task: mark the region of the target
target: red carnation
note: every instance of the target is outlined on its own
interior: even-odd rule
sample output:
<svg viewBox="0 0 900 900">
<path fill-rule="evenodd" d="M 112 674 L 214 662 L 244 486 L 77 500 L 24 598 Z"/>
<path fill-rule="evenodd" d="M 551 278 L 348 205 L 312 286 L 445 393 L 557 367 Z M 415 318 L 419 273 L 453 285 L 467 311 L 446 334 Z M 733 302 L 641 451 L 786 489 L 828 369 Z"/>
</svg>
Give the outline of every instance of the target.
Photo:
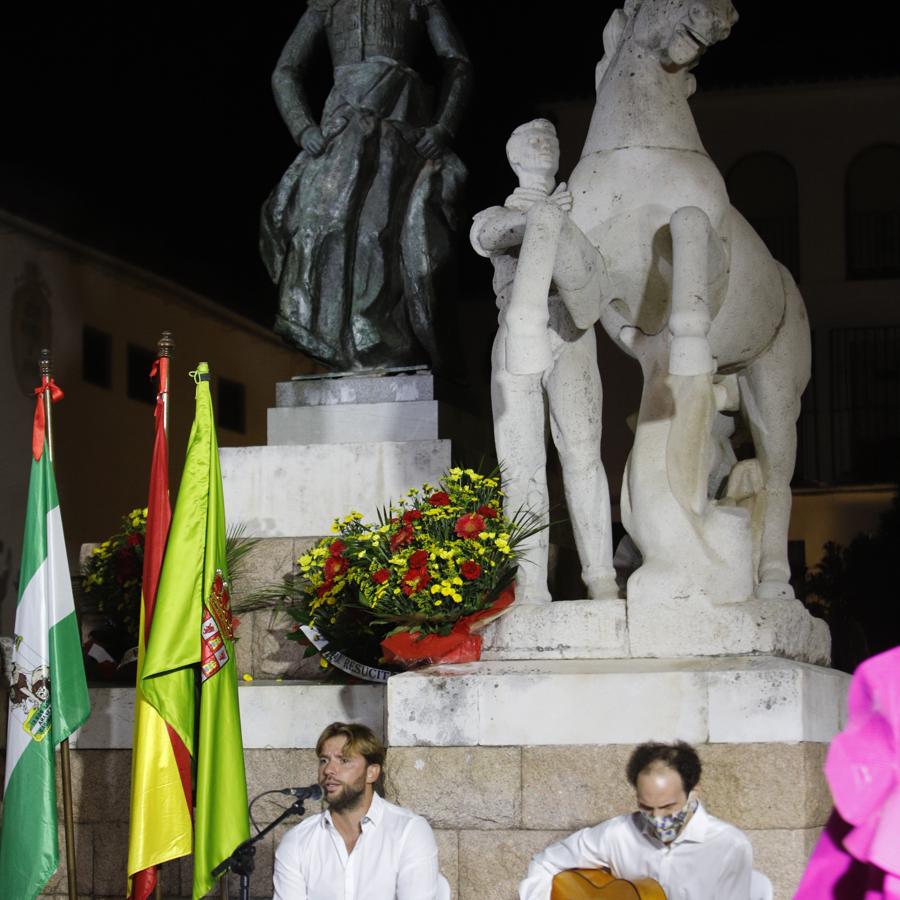
<svg viewBox="0 0 900 900">
<path fill-rule="evenodd" d="M 480 576 L 482 569 L 480 565 L 473 561 L 466 561 L 461 565 L 460 570 L 461 575 L 467 580 L 471 581 L 476 579 Z"/>
<path fill-rule="evenodd" d="M 412 525 L 412 523 L 421 519 L 423 514 L 417 509 L 405 511 L 402 517 L 404 524 L 408 525 Z"/>
<path fill-rule="evenodd" d="M 418 550 L 411 555 L 408 561 L 409 569 L 416 569 L 426 567 L 428 560 L 428 553 L 424 550 Z"/>
<path fill-rule="evenodd" d="M 143 541 L 143 537 L 140 533 L 136 532 L 132 532 L 128 535 L 127 542 L 132 547 L 140 545 Z"/>
<path fill-rule="evenodd" d="M 440 491 L 432 494 L 428 501 L 432 506 L 437 507 L 446 506 L 450 504 L 450 499 L 449 494 L 443 491 Z"/>
<path fill-rule="evenodd" d="M 393 534 L 390 539 L 390 546 L 391 552 L 394 552 L 410 543 L 413 538 L 413 531 L 412 527 L 408 525 L 404 525 Z"/>
<path fill-rule="evenodd" d="M 330 582 L 336 577 L 342 574 L 348 567 L 348 562 L 345 558 L 337 556 L 332 556 L 325 560 L 323 571 L 326 581 Z"/>
<path fill-rule="evenodd" d="M 373 582 L 380 585 L 387 581 L 390 577 L 390 571 L 386 568 L 381 568 L 372 574 L 371 578 Z"/>
<path fill-rule="evenodd" d="M 487 505 L 482 505 L 477 509 L 477 513 L 487 519 L 492 519 L 497 518 L 498 514 L 497 510 L 491 506 Z"/>
<path fill-rule="evenodd" d="M 484 519 L 477 513 L 469 513 L 458 518 L 455 525 L 455 532 L 458 537 L 463 538 L 475 538 L 484 530 L 485 526 Z"/>
<path fill-rule="evenodd" d="M 329 547 L 329 552 L 332 557 L 339 557 L 346 550 L 346 545 L 340 540 L 334 540 Z"/>
<path fill-rule="evenodd" d="M 316 590 L 316 596 L 320 598 L 324 596 L 328 592 L 332 586 L 330 583 L 326 582 L 319 586 Z"/>
<path fill-rule="evenodd" d="M 409 596 L 422 590 L 426 587 L 430 580 L 430 576 L 427 570 L 423 568 L 409 569 L 404 575 L 402 588 L 404 595 Z"/>
</svg>

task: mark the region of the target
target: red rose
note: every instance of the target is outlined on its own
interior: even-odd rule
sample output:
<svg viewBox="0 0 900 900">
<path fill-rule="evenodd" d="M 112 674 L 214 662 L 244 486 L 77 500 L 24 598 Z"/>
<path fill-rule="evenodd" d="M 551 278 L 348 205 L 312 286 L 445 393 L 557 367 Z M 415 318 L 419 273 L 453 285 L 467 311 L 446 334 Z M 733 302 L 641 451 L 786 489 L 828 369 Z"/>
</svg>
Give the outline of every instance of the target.
<svg viewBox="0 0 900 900">
<path fill-rule="evenodd" d="M 480 576 L 482 569 L 480 565 L 473 561 L 465 561 L 460 568 L 461 575 L 467 580 L 471 581 L 476 579 Z"/>
<path fill-rule="evenodd" d="M 329 547 L 329 552 L 332 557 L 339 557 L 346 550 L 346 545 L 340 540 L 334 540 Z"/>
<path fill-rule="evenodd" d="M 391 552 L 395 552 L 399 549 L 409 544 L 413 538 L 413 531 L 412 527 L 408 525 L 404 525 L 393 534 L 390 539 L 390 546 Z"/>
<path fill-rule="evenodd" d="M 316 596 L 320 598 L 324 596 L 332 586 L 330 583 L 326 582 L 318 587 L 316 590 Z"/>
<path fill-rule="evenodd" d="M 408 562 L 409 569 L 417 569 L 425 567 L 428 561 L 428 553 L 424 550 L 418 550 L 411 555 Z"/>
<path fill-rule="evenodd" d="M 458 518 L 455 525 L 455 532 L 457 536 L 464 539 L 469 538 L 475 538 L 484 530 L 485 526 L 484 519 L 477 513 L 469 513 Z"/>
<path fill-rule="evenodd" d="M 348 562 L 345 558 L 337 556 L 332 556 L 325 560 L 323 571 L 326 581 L 330 582 L 336 577 L 342 574 L 348 567 Z"/>
<path fill-rule="evenodd" d="M 477 509 L 477 513 L 487 519 L 493 519 L 497 517 L 498 513 L 496 509 L 488 505 L 483 505 Z"/>
<path fill-rule="evenodd" d="M 408 525 L 412 525 L 412 523 L 421 519 L 423 514 L 417 509 L 413 509 L 405 512 L 402 517 L 404 524 Z"/>
<path fill-rule="evenodd" d="M 435 493 L 430 497 L 428 502 L 433 506 L 436 507 L 446 506 L 450 504 L 450 497 L 446 492 L 440 491 Z"/>
<path fill-rule="evenodd" d="M 140 533 L 132 532 L 128 535 L 127 542 L 132 547 L 140 545 L 143 541 L 143 537 Z"/>
<path fill-rule="evenodd" d="M 390 571 L 386 568 L 381 568 L 372 574 L 371 578 L 373 582 L 380 585 L 387 581 L 390 577 Z"/>
<path fill-rule="evenodd" d="M 408 570 L 404 575 L 402 587 L 404 595 L 409 596 L 422 590 L 426 587 L 430 580 L 430 576 L 426 569 L 422 568 Z"/>
</svg>

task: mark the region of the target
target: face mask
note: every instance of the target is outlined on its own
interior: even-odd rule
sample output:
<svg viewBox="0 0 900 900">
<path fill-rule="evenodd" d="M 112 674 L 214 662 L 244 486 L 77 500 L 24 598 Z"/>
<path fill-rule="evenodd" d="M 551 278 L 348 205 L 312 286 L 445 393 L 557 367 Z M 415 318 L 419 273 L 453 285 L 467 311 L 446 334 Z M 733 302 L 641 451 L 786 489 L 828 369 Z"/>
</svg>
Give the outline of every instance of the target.
<svg viewBox="0 0 900 900">
<path fill-rule="evenodd" d="M 687 819 L 696 809 L 698 805 L 698 799 L 690 795 L 687 802 L 679 812 L 666 816 L 654 816 L 641 810 L 640 813 L 646 825 L 646 830 L 660 841 L 667 844 L 673 842 L 682 830 Z"/>
</svg>

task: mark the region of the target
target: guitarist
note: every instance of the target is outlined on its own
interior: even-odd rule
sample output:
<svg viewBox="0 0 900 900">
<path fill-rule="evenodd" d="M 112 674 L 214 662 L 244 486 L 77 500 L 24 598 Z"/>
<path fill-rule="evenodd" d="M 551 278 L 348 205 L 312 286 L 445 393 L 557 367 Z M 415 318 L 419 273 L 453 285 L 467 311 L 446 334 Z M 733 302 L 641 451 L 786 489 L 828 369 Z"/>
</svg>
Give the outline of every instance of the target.
<svg viewBox="0 0 900 900">
<path fill-rule="evenodd" d="M 552 878 L 560 871 L 575 868 L 607 868 L 620 879 L 652 878 L 659 882 L 669 900 L 749 900 L 752 859 L 751 843 L 742 831 L 708 814 L 700 802 L 697 792 L 702 767 L 696 751 L 683 741 L 674 744 L 646 743 L 635 748 L 626 767 L 627 780 L 636 790 L 637 811 L 581 830 L 535 855 L 519 888 L 519 900 L 550 900 Z"/>
</svg>

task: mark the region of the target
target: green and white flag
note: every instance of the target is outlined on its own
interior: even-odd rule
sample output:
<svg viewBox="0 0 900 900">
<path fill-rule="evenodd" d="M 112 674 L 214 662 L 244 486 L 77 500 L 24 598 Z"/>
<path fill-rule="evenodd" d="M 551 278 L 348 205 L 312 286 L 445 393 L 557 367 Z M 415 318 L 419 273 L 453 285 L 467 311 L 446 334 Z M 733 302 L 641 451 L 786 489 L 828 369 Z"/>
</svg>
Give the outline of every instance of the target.
<svg viewBox="0 0 900 900">
<path fill-rule="evenodd" d="M 38 895 L 59 864 L 55 747 L 84 723 L 89 714 L 89 702 L 53 468 L 43 437 L 43 416 L 41 416 L 40 452 L 32 459 L 15 627 L 15 647 L 12 660 L 3 815 L 0 836 L 0 897 L 21 900 L 31 900 Z"/>
</svg>

